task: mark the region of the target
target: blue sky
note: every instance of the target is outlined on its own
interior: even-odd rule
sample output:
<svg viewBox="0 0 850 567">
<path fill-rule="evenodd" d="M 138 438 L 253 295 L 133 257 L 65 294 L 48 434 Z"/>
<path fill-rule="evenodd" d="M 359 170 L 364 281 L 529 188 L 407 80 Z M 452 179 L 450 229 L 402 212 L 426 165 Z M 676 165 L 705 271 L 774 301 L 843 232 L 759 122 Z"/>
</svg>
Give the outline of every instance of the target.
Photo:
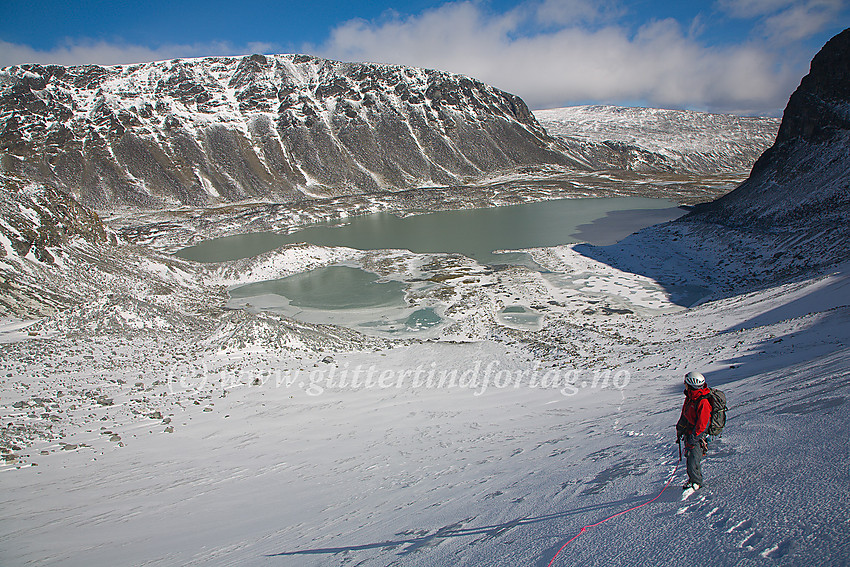
<svg viewBox="0 0 850 567">
<path fill-rule="evenodd" d="M 632 0 L 480 0 L 429 2 L 424 0 L 355 2 L 334 0 L 235 2 L 231 0 L 115 2 L 100 1 L 2 0 L 0 27 L 0 66 L 32 62 L 70 64 L 114 64 L 210 55 L 301 52 L 343 60 L 383 62 L 434 68 L 470 75 L 522 96 L 533 109 L 592 103 L 681 108 L 747 114 L 779 114 L 813 56 L 828 39 L 850 24 L 849 0 L 705 0 L 701 2 Z"/>
</svg>

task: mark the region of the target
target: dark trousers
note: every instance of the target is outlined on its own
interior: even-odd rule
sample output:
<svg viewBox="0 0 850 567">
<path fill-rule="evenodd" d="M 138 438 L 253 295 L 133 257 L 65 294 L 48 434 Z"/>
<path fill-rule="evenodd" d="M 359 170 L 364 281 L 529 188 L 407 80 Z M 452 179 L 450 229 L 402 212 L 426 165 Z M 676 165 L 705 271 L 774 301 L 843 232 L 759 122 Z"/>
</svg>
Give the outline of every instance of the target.
<svg viewBox="0 0 850 567">
<path fill-rule="evenodd" d="M 702 449 L 700 445 L 700 438 L 688 434 L 685 439 L 685 451 L 688 479 L 692 483 L 703 485 L 703 478 L 701 470 L 701 463 L 703 455 Z"/>
</svg>

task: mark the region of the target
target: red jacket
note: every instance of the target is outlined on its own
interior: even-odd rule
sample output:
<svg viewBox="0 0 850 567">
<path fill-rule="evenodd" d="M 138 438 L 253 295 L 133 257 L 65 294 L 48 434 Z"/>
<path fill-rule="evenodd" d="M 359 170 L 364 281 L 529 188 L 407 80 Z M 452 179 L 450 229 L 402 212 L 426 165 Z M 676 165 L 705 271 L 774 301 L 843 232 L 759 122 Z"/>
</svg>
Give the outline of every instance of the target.
<svg viewBox="0 0 850 567">
<path fill-rule="evenodd" d="M 700 389 L 685 388 L 685 399 L 682 410 L 682 416 L 693 429 L 693 436 L 700 436 L 705 431 L 709 424 L 711 416 L 711 402 L 706 398 L 698 400 L 701 396 L 707 396 L 710 392 L 708 386 Z"/>
</svg>

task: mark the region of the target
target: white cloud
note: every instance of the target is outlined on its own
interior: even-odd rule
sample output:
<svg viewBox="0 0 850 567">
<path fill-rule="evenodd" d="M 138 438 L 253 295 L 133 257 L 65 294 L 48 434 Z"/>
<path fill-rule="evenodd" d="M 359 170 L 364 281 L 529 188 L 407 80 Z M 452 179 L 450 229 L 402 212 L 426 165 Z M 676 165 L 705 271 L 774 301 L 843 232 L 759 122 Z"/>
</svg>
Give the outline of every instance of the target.
<svg viewBox="0 0 850 567">
<path fill-rule="evenodd" d="M 579 23 L 594 23 L 611 19 L 622 13 L 622 9 L 617 2 L 610 0 L 545 0 L 539 5 L 535 7 L 537 21 L 545 25 L 573 25 Z"/>
<path fill-rule="evenodd" d="M 716 4 L 722 10 L 734 17 L 741 18 L 753 18 L 772 14 L 796 3 L 797 0 L 718 0 Z"/>
<path fill-rule="evenodd" d="M 765 35 L 772 40 L 784 43 L 788 43 L 808 38 L 824 29 L 835 21 L 843 7 L 843 0 L 812 0 L 801 4 L 796 4 L 765 19 L 763 25 Z"/>
<path fill-rule="evenodd" d="M 263 43 L 254 43 L 243 46 L 235 46 L 227 42 L 221 42 L 187 45 L 167 45 L 155 48 L 136 45 L 96 41 L 69 41 L 50 50 L 37 50 L 25 45 L 14 44 L 0 40 L 0 67 L 26 63 L 56 64 L 63 65 L 94 64 L 106 65 L 135 63 L 182 58 L 216 55 L 232 55 L 256 53 L 266 53 L 274 51 L 275 46 Z"/>
<path fill-rule="evenodd" d="M 837 20 L 845 5 L 845 0 L 719 0 L 716 4 L 720 10 L 735 18 L 758 20 L 754 31 L 776 44 L 789 44 L 808 38 L 821 31 Z"/>
<path fill-rule="evenodd" d="M 579 25 L 562 25 L 532 34 L 520 33 L 528 21 L 554 6 L 550 3 L 534 4 L 536 12 L 515 10 L 506 14 L 487 15 L 476 2 L 451 3 L 413 17 L 385 19 L 379 22 L 350 21 L 335 29 L 325 44 L 311 48 L 323 56 L 352 61 L 373 61 L 442 69 L 472 76 L 523 97 L 533 109 L 594 101 L 618 104 L 639 103 L 653 106 L 698 108 L 715 111 L 754 112 L 775 112 L 781 109 L 798 81 L 800 73 L 781 67 L 772 52 L 753 43 L 710 49 L 684 34 L 679 23 L 673 20 L 654 21 L 634 31 L 611 20 L 592 28 Z M 560 6 L 576 10 L 585 19 L 594 15 L 584 2 L 568 2 Z"/>
</svg>

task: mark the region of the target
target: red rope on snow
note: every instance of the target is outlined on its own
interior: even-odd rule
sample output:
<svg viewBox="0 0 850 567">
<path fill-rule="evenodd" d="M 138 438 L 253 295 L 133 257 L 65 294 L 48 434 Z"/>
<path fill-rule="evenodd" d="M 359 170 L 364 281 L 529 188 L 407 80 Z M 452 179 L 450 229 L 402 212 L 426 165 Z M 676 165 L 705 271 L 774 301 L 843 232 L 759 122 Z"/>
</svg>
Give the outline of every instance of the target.
<svg viewBox="0 0 850 567">
<path fill-rule="evenodd" d="M 600 521 L 599 522 L 582 527 L 578 534 L 577 534 L 563 545 L 553 557 L 547 566 L 547 567 L 551 567 L 560 553 L 571 543 L 584 533 L 589 528 L 595 527 L 607 521 L 647 505 L 653 502 L 659 498 L 670 484 L 675 476 L 679 466 L 679 462 L 677 462 L 675 467 L 668 480 L 659 493 L 659 494 L 650 500 L 634 507 L 619 512 Z"/>
</svg>

